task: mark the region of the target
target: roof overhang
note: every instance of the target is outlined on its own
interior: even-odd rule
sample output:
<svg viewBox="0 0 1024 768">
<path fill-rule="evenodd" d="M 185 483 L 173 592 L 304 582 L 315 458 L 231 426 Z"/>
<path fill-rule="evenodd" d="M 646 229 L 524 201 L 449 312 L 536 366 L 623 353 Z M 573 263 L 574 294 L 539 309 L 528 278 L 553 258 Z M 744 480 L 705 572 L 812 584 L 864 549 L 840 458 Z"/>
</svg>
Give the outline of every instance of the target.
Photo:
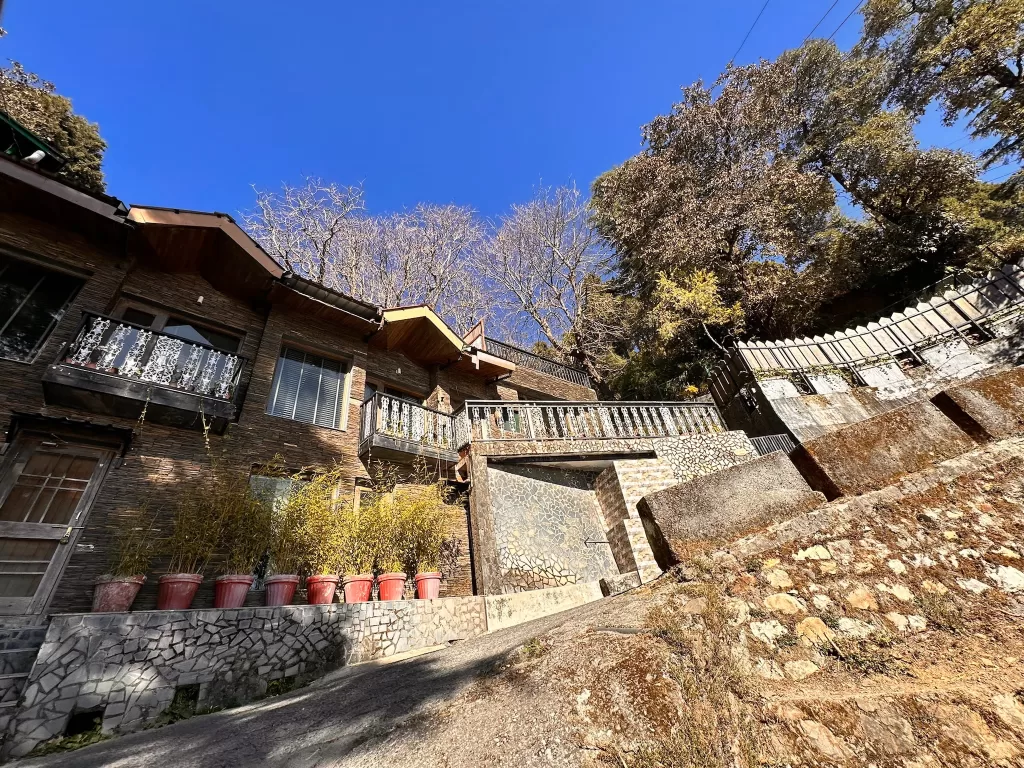
<svg viewBox="0 0 1024 768">
<path fill-rule="evenodd" d="M 516 364 L 474 348 L 471 355 L 466 355 L 453 367 L 458 370 L 478 373 L 488 378 L 495 378 L 509 375 L 517 369 Z"/>
<path fill-rule="evenodd" d="M 400 351 L 416 362 L 424 364 L 451 364 L 462 358 L 466 346 L 462 339 L 427 305 L 386 309 L 383 313 L 383 327 L 370 340 L 371 345 L 381 348 Z"/>
<path fill-rule="evenodd" d="M 200 274 L 212 285 L 225 293 L 253 300 L 265 297 L 275 280 L 283 276 L 284 271 L 229 215 L 133 205 L 127 217 L 136 224 L 144 247 L 141 256 L 152 261 L 155 267 L 168 272 L 192 272 Z"/>
<path fill-rule="evenodd" d="M 104 195 L 84 191 L 56 178 L 40 172 L 30 166 L 0 154 L 0 177 L 7 183 L 13 183 L 38 192 L 49 197 L 69 203 L 84 211 L 120 224 L 124 222 L 128 209 L 120 200 Z"/>
<path fill-rule="evenodd" d="M 357 314 L 333 303 L 329 303 L 289 285 L 283 281 L 275 281 L 269 293 L 268 297 L 272 305 L 300 313 L 307 317 L 313 317 L 334 325 L 339 325 L 362 334 L 372 333 L 380 327 L 380 317 L 375 318 L 367 312 Z"/>
</svg>

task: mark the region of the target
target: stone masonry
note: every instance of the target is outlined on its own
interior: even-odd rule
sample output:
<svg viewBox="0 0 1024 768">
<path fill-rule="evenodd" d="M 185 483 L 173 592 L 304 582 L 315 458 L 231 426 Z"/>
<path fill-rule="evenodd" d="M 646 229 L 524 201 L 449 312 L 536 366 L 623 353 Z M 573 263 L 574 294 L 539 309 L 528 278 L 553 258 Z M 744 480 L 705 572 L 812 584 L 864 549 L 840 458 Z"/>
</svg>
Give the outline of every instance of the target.
<svg viewBox="0 0 1024 768">
<path fill-rule="evenodd" d="M 28 681 L 21 706 L 10 727 L 9 757 L 25 755 L 40 743 L 63 733 L 71 713 L 101 709 L 103 732 L 128 732 L 150 722 L 172 702 L 177 687 L 199 684 L 199 707 L 227 706 L 263 696 L 269 681 L 289 677 L 301 682 L 343 665 L 479 635 L 487 631 L 486 607 L 482 596 L 448 599 L 221 610 L 142 612 L 126 614 L 70 614 L 54 616 Z"/>
</svg>

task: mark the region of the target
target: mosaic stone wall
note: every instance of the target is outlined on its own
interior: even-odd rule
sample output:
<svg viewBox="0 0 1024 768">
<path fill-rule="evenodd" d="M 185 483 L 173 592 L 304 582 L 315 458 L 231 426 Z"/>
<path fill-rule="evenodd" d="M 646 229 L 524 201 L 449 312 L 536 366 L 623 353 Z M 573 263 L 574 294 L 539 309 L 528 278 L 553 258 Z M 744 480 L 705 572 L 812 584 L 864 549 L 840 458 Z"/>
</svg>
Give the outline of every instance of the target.
<svg viewBox="0 0 1024 768">
<path fill-rule="evenodd" d="M 5 748 L 7 756 L 23 756 L 41 742 L 63 733 L 71 713 L 103 708 L 102 728 L 106 732 L 127 732 L 154 720 L 171 702 L 178 686 L 199 684 L 199 707 L 242 703 L 264 695 L 269 680 L 294 677 L 300 682 L 342 665 L 483 634 L 487 628 L 485 599 L 479 596 L 447 599 L 224 610 L 167 611 L 120 614 L 70 614 L 54 616 L 26 686 L 22 705 L 12 723 Z"/>
<path fill-rule="evenodd" d="M 721 470 L 742 462 L 757 458 L 758 453 L 748 437 L 743 431 L 730 431 L 711 435 L 697 435 L 658 439 L 653 441 L 656 454 L 660 459 L 671 467 L 678 482 L 686 482 Z"/>
<path fill-rule="evenodd" d="M 609 546 L 604 543 L 585 545 L 585 541 L 606 542 L 605 528 L 594 490 L 595 473 L 571 471 L 532 466 L 503 464 L 489 466 L 487 470 L 495 524 L 495 535 L 503 593 L 509 593 L 593 581 L 619 572 Z"/>
</svg>

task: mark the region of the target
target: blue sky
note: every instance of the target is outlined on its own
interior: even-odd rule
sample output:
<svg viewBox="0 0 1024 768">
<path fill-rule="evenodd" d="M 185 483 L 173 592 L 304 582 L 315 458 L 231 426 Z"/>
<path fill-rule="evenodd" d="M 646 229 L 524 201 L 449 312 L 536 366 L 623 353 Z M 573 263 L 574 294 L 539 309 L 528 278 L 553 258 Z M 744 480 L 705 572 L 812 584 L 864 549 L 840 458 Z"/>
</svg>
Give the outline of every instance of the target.
<svg viewBox="0 0 1024 768">
<path fill-rule="evenodd" d="M 124 3 L 34 0 L 8 0 L 1 23 L 9 34 L 0 41 L 0 59 L 16 59 L 56 84 L 82 114 L 97 122 L 109 146 L 105 164 L 109 192 L 127 202 L 236 213 L 253 205 L 252 185 L 271 189 L 310 173 L 345 184 L 364 183 L 369 208 L 376 213 L 412 206 L 421 201 L 469 205 L 489 217 L 530 196 L 537 183 L 589 185 L 595 176 L 639 151 L 639 126 L 670 108 L 682 84 L 715 78 L 732 55 L 763 4 L 761 0 L 704 3 L 677 1 L 538 0 L 454 2 L 272 2 L 231 0 Z M 799 45 L 832 0 L 772 0 L 736 60 L 745 63 Z M 963 135 L 930 119 L 920 132 L 927 143 L 957 144 Z M 859 0 L 840 0 L 816 34 L 828 37 Z M 856 38 L 861 17 L 855 15 L 835 38 L 845 48 Z"/>
</svg>

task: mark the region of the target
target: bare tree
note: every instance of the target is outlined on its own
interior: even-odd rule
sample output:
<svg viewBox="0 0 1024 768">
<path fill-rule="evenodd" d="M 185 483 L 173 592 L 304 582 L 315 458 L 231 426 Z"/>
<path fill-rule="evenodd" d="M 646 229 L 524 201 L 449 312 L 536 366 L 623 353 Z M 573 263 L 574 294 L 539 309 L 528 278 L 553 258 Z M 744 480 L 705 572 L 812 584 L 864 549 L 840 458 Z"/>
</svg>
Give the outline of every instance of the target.
<svg viewBox="0 0 1024 768">
<path fill-rule="evenodd" d="M 352 293 L 358 283 L 359 259 L 352 246 L 359 240 L 355 234 L 361 223 L 356 214 L 365 208 L 362 187 L 344 187 L 308 176 L 300 187 L 284 185 L 280 194 L 257 190 L 256 210 L 242 215 L 246 228 L 268 253 L 287 269 L 336 290 Z"/>
<path fill-rule="evenodd" d="M 574 186 L 540 189 L 531 202 L 513 206 L 510 213 L 500 218 L 494 231 L 477 254 L 476 270 L 484 277 L 493 305 L 504 322 L 506 335 L 522 344 L 537 340 L 538 331 L 549 346 L 566 362 L 584 367 L 598 385 L 606 378 L 597 361 L 609 350 L 610 336 L 614 329 L 605 307 L 608 297 L 603 282 L 611 269 L 611 253 L 590 222 L 588 205 L 582 193 Z"/>
<path fill-rule="evenodd" d="M 466 330 L 487 310 L 480 284 L 471 273 L 472 255 L 483 239 L 483 226 L 471 209 L 453 205 L 419 205 L 412 210 L 379 217 L 366 215 L 362 188 L 331 185 L 309 177 L 301 187 L 284 186 L 280 194 L 257 190 L 256 210 L 242 216 L 248 230 L 261 245 L 286 268 L 333 289 L 385 307 L 426 304 L 460 330 Z"/>
</svg>

